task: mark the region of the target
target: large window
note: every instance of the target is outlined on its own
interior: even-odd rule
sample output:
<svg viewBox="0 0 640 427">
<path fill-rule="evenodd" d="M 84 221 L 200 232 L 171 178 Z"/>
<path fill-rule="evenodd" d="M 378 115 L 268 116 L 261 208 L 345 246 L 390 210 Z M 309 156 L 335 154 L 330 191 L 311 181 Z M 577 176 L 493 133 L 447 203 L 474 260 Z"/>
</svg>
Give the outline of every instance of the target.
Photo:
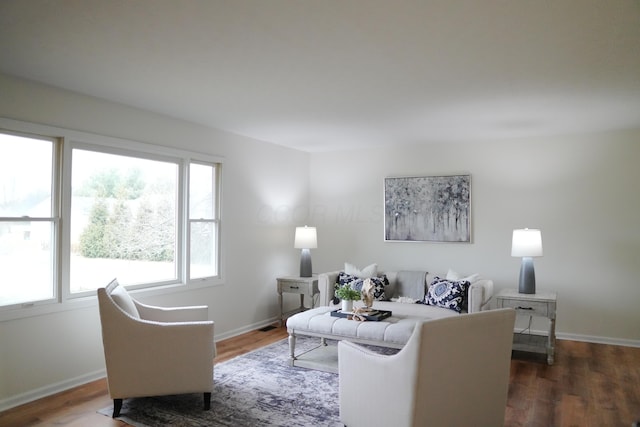
<svg viewBox="0 0 640 427">
<path fill-rule="evenodd" d="M 220 274 L 220 243 L 219 190 L 220 160 L 214 157 L 127 141 L 117 140 L 59 130 L 50 137 L 34 136 L 13 130 L 0 130 L 0 266 L 4 278 L 0 282 L 0 311 L 37 305 L 65 302 L 89 295 L 115 278 L 128 287 L 154 287 L 168 285 L 198 286 L 218 282 Z"/>
</svg>

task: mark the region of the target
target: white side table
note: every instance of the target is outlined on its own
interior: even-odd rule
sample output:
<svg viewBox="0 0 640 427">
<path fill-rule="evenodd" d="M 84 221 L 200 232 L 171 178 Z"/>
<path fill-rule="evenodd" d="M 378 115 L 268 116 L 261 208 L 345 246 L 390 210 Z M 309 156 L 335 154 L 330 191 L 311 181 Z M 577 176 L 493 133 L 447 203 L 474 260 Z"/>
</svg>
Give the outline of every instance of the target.
<svg viewBox="0 0 640 427">
<path fill-rule="evenodd" d="M 515 289 L 503 289 L 496 296 L 497 308 L 514 308 L 518 315 L 540 317 L 546 317 L 549 321 L 549 329 L 546 336 L 518 333 L 514 334 L 513 350 L 541 353 L 547 353 L 547 363 L 551 366 L 554 362 L 556 337 L 555 332 L 556 309 L 557 297 L 556 292 L 544 291 L 538 291 L 534 294 L 524 294 L 520 293 Z"/>
<path fill-rule="evenodd" d="M 277 291 L 279 295 L 280 319 L 280 325 L 282 326 L 285 318 L 292 314 L 303 311 L 305 310 L 304 303 L 304 297 L 305 295 L 309 297 L 311 302 L 311 308 L 314 308 L 315 304 L 315 295 L 319 294 L 318 281 L 318 277 L 314 275 L 310 277 L 286 276 L 277 278 Z M 300 307 L 292 311 L 285 313 L 283 307 L 283 293 L 289 293 L 300 294 Z"/>
</svg>

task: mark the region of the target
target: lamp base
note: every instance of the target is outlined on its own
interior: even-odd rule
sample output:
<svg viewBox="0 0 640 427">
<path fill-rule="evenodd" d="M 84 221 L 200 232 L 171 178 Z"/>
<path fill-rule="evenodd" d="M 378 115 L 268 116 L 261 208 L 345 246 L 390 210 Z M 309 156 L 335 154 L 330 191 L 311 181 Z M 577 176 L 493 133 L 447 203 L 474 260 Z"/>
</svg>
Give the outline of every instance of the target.
<svg viewBox="0 0 640 427">
<path fill-rule="evenodd" d="M 300 270 L 300 277 L 312 277 L 312 264 L 311 257 L 309 249 L 301 249 Z"/>
<path fill-rule="evenodd" d="M 532 257 L 523 257 L 522 260 L 519 279 L 519 293 L 528 294 L 535 294 L 535 277 L 534 266 Z"/>
</svg>

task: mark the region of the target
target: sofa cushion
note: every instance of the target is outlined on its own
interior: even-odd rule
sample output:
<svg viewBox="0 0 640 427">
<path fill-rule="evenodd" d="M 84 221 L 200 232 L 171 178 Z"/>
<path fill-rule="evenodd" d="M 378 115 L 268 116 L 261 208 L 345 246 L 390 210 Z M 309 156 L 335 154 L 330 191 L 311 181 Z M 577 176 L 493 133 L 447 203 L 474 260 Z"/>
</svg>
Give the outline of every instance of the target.
<svg viewBox="0 0 640 427">
<path fill-rule="evenodd" d="M 467 299 L 468 288 L 470 285 L 468 281 L 452 281 L 440 278 L 441 277 L 435 277 L 435 278 L 429 287 L 425 299 L 425 303 L 429 305 L 433 305 L 453 310 L 459 313 L 466 309 L 464 306 Z"/>
<path fill-rule="evenodd" d="M 389 301 L 374 301 L 373 307 L 374 309 L 391 311 L 393 316 L 409 316 L 422 318 L 426 320 L 431 319 L 449 317 L 458 316 L 460 315 L 457 311 L 442 308 L 437 306 L 427 305 L 422 301 L 419 303 L 401 303 Z M 355 302 L 354 307 L 361 305 L 361 304 Z"/>
</svg>

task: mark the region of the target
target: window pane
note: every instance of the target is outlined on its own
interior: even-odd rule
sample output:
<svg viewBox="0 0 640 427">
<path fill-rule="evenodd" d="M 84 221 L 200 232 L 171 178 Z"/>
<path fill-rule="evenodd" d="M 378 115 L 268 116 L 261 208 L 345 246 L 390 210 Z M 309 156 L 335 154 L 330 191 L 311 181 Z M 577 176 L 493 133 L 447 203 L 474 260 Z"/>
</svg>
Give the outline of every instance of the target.
<svg viewBox="0 0 640 427">
<path fill-rule="evenodd" d="M 176 222 L 178 165 L 174 163 L 75 149 L 72 154 L 71 251 L 70 264 L 70 292 L 92 291 L 116 278 L 123 284 L 141 284 L 176 280 Z"/>
<path fill-rule="evenodd" d="M 217 276 L 217 255 L 216 250 L 217 232 L 217 224 L 214 222 L 205 222 L 193 221 L 189 223 L 191 228 L 190 237 L 190 256 L 191 260 L 190 265 L 190 279 Z"/>
<path fill-rule="evenodd" d="M 0 133 L 0 149 L 3 154 L 0 158 L 0 217 L 15 219 L 0 221 L 0 271 L 2 275 L 0 282 L 0 306 L 50 299 L 55 297 L 54 266 L 53 268 L 54 228 L 52 208 L 52 173 L 54 141 Z M 25 220 L 24 216 L 44 219 L 44 221 Z"/>
<path fill-rule="evenodd" d="M 52 217 L 51 193 L 52 189 L 52 165 L 53 141 L 36 139 L 5 134 L 0 134 L 0 150 L 3 154 L 0 158 L 0 217 L 18 217 L 22 216 L 41 217 Z"/>
<path fill-rule="evenodd" d="M 216 215 L 216 166 L 195 163 L 191 163 L 189 175 L 189 223 L 190 231 L 189 235 L 190 255 L 190 279 L 195 279 L 214 276 L 218 275 L 217 230 L 218 225 Z"/>
<path fill-rule="evenodd" d="M 191 163 L 190 168 L 189 197 L 190 219 L 214 219 L 215 171 L 214 166 Z"/>
<path fill-rule="evenodd" d="M 2 280 L 0 280 L 0 305 L 9 305 L 54 298 L 53 263 L 53 234 L 52 221 L 22 221 L 20 222 L 0 222 L 0 270 L 2 274 Z"/>
</svg>

